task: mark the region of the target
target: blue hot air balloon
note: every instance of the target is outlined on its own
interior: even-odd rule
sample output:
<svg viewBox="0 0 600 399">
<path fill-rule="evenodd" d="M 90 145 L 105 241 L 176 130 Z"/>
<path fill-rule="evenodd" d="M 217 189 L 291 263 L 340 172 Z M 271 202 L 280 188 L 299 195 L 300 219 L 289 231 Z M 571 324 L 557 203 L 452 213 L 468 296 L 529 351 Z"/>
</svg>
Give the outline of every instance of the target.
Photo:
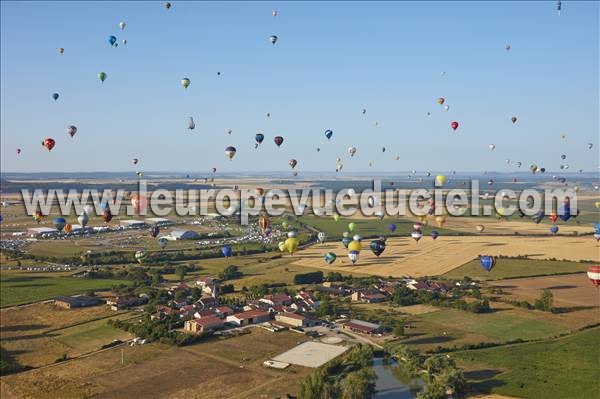
<svg viewBox="0 0 600 399">
<path fill-rule="evenodd" d="M 480 258 L 480 262 L 484 270 L 488 272 L 493 268 L 496 262 L 495 260 L 496 259 L 491 256 L 481 256 Z"/>
<path fill-rule="evenodd" d="M 397 228 L 396 224 L 392 223 L 390 225 L 389 223 L 388 229 L 393 233 L 395 232 Z"/>
<path fill-rule="evenodd" d="M 435 230 L 434 230 L 430 232 L 432 239 L 435 240 L 438 238 L 439 234 L 439 232 Z"/>
<path fill-rule="evenodd" d="M 324 134 L 325 134 L 325 136 L 328 140 L 331 139 L 332 135 L 333 135 L 333 131 L 328 129 L 329 130 L 326 130 Z"/>
<path fill-rule="evenodd" d="M 382 240 L 372 240 L 370 244 L 370 248 L 373 253 L 378 257 L 384 252 L 386 246 L 384 241 Z"/>
<path fill-rule="evenodd" d="M 111 46 L 114 46 L 117 41 L 117 38 L 114 36 L 112 35 L 108 37 L 108 41 Z"/>
<path fill-rule="evenodd" d="M 545 215 L 546 214 L 542 211 L 539 211 L 534 215 L 530 218 L 537 224 L 538 224 L 544 219 Z"/>
<path fill-rule="evenodd" d="M 57 230 L 62 231 L 65 225 L 66 225 L 66 221 L 64 218 L 60 217 L 55 219 L 54 220 L 54 225 Z"/>
<path fill-rule="evenodd" d="M 554 225 L 550 227 L 550 230 L 553 235 L 556 235 L 558 233 L 559 229 L 559 227 Z"/>
<path fill-rule="evenodd" d="M 352 242 L 352 238 L 350 237 L 344 237 L 342 240 L 343 245 L 347 248 L 350 242 Z"/>
<path fill-rule="evenodd" d="M 265 137 L 264 134 L 260 133 L 257 133 L 255 136 L 256 146 L 260 145 L 264 140 Z"/>
<path fill-rule="evenodd" d="M 232 255 L 232 247 L 228 245 L 226 245 L 222 247 L 222 254 L 226 257 L 231 257 Z"/>
<path fill-rule="evenodd" d="M 572 216 L 574 216 L 571 212 L 570 207 L 571 206 L 566 204 L 560 209 L 559 210 L 559 217 L 563 222 L 567 222 Z"/>
<path fill-rule="evenodd" d="M 327 264 L 332 264 L 337 258 L 338 257 L 334 254 L 336 253 L 329 252 L 324 255 L 324 259 Z"/>
<path fill-rule="evenodd" d="M 53 92 L 52 97 L 55 101 L 59 98 L 59 94 L 58 93 L 54 93 Z"/>
<path fill-rule="evenodd" d="M 600 234 L 600 223 L 598 223 L 593 227 L 595 228 L 595 232 Z"/>
</svg>

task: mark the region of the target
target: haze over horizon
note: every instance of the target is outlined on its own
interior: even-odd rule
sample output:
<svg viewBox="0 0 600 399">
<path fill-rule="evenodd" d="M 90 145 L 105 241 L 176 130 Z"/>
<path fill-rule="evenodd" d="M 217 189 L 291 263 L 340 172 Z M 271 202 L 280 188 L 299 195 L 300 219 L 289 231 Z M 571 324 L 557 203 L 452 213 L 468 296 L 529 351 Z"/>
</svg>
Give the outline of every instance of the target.
<svg viewBox="0 0 600 399">
<path fill-rule="evenodd" d="M 409 170 L 525 172 L 531 163 L 558 173 L 561 164 L 569 164 L 569 171 L 598 172 L 599 142 L 599 7 L 597 2 L 565 1 L 558 17 L 553 1 L 527 2 L 398 2 L 368 3 L 252 2 L 248 3 L 174 2 L 171 10 L 165 10 L 161 2 L 107 3 L 45 2 L 1 2 L 1 168 L 3 173 L 126 171 L 163 171 L 168 174 L 196 170 L 207 175 L 214 166 L 218 173 L 290 173 L 288 159 L 295 158 L 300 179 L 304 171 L 335 173 L 336 157 L 343 158 L 343 174 L 401 173 Z M 50 153 L 39 144 L 46 136 L 56 139 L 56 146 Z M 224 148 L 233 144 L 238 150 L 232 162 L 225 159 Z M 254 149 L 254 135 L 259 131 L 266 135 L 261 147 Z M 108 45 L 107 36 L 116 35 L 120 47 Z M 73 139 L 66 134 L 69 124 L 79 129 Z M 277 134 L 286 139 L 279 149 L 272 141 Z M 194 117 L 196 130 L 186 130 L 188 117 Z M 186 91 L 179 82 L 184 76 L 192 80 Z M 440 97 L 445 98 L 448 112 L 435 102 Z M 358 148 L 353 158 L 346 153 L 349 145 Z M 335 132 L 328 142 L 323 133 L 327 128 Z M 108 76 L 103 84 L 96 75 L 103 70 Z M 455 133 L 450 127 L 452 120 L 461 124 Z M 279 36 L 276 45 L 269 43 L 269 35 Z M 126 21 L 126 29 L 119 30 L 119 21 Z M 131 162 L 133 157 L 141 159 L 135 167 Z"/>
</svg>

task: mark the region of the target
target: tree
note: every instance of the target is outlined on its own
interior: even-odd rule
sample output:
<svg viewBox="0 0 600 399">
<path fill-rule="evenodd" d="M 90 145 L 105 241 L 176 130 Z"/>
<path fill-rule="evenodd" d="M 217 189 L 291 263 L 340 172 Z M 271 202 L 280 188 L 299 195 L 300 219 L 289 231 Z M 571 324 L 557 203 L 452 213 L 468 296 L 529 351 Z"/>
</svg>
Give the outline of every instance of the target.
<svg viewBox="0 0 600 399">
<path fill-rule="evenodd" d="M 299 399 L 318 399 L 322 398 L 322 394 L 325 390 L 325 381 L 323 375 L 319 369 L 317 369 L 307 376 L 301 383 L 299 393 Z"/>
<path fill-rule="evenodd" d="M 317 316 L 322 318 L 327 316 L 331 316 L 334 315 L 334 310 L 329 298 L 328 297 L 324 297 L 321 301 L 315 312 Z"/>
<path fill-rule="evenodd" d="M 178 265 L 175 271 L 178 276 L 180 281 L 183 281 L 187 272 L 188 271 L 186 266 L 184 265 Z"/>
<path fill-rule="evenodd" d="M 534 308 L 538 310 L 547 311 L 551 311 L 553 307 L 553 295 L 551 291 L 547 289 L 544 289 L 539 299 L 536 299 L 534 304 Z"/>
<path fill-rule="evenodd" d="M 393 334 L 397 337 L 403 336 L 404 334 L 404 329 L 403 325 L 399 324 L 398 324 L 394 327 L 393 332 Z"/>
<path fill-rule="evenodd" d="M 375 386 L 374 382 L 376 378 L 373 370 L 368 368 L 363 368 L 358 371 L 349 373 L 341 383 L 341 395 L 343 399 L 365 399 L 372 398 L 375 392 Z"/>
</svg>

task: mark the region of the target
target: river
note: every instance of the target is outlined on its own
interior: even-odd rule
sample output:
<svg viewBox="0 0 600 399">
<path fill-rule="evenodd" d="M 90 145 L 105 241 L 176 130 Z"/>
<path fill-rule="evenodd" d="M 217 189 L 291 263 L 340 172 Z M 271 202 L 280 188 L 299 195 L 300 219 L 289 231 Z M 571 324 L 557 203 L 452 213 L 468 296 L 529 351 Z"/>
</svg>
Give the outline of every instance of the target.
<svg viewBox="0 0 600 399">
<path fill-rule="evenodd" d="M 374 371 L 377 376 L 376 388 L 377 392 L 373 399 L 414 399 L 419 391 L 425 387 L 424 382 L 417 378 L 412 378 L 404 374 L 398 364 L 393 360 L 386 360 L 383 358 L 373 358 L 373 367 Z"/>
</svg>

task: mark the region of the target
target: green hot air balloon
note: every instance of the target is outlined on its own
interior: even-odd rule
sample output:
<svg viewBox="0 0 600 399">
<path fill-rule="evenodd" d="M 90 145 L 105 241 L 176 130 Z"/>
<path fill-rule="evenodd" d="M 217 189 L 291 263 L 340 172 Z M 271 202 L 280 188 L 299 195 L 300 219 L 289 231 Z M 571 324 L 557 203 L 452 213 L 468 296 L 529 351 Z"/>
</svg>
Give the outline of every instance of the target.
<svg viewBox="0 0 600 399">
<path fill-rule="evenodd" d="M 348 228 L 350 232 L 353 232 L 356 228 L 356 224 L 353 222 L 352 222 L 348 224 Z"/>
<path fill-rule="evenodd" d="M 107 76 L 108 75 L 104 72 L 100 72 L 99 74 L 98 72 L 98 78 L 102 81 L 100 82 L 104 82 L 106 80 Z"/>
<path fill-rule="evenodd" d="M 190 79 L 188 78 L 184 78 L 182 79 L 181 80 L 181 85 L 185 88 L 183 89 L 187 89 L 191 83 Z"/>
</svg>

